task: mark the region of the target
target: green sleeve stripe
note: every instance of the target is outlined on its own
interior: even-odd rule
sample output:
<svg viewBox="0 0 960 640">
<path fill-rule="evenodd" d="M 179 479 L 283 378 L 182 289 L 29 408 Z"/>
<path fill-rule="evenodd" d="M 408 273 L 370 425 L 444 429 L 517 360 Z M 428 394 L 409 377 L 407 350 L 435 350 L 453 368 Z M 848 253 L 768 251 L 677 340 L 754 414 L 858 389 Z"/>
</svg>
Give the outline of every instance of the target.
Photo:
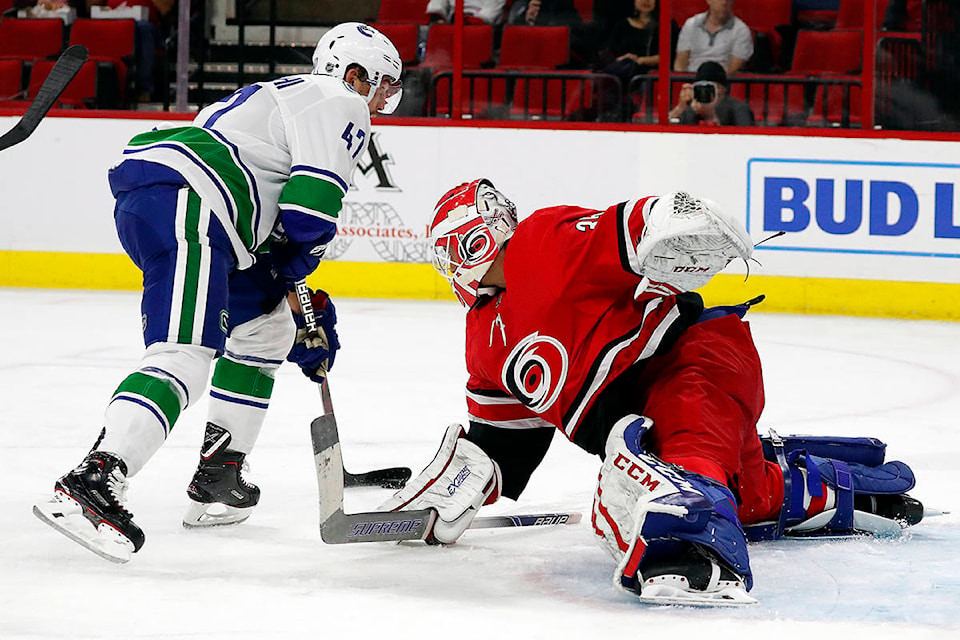
<svg viewBox="0 0 960 640">
<path fill-rule="evenodd" d="M 237 208 L 234 214 L 234 223 L 241 239 L 247 247 L 253 248 L 253 220 L 259 204 L 253 201 L 252 177 L 239 158 L 231 148 L 208 131 L 198 127 L 183 127 L 150 131 L 135 136 L 128 144 L 128 149 L 142 150 L 152 147 L 161 147 L 178 150 L 189 160 L 201 168 L 207 176 L 216 183 L 221 190 L 229 193 L 228 203 Z"/>
<path fill-rule="evenodd" d="M 233 395 L 239 395 L 264 400 L 270 400 L 274 384 L 274 378 L 262 371 L 259 367 L 249 366 L 221 357 L 217 362 L 211 384 L 213 388 L 219 389 Z"/>
<path fill-rule="evenodd" d="M 114 397 L 121 396 L 133 396 L 138 397 L 157 407 L 167 420 L 166 430 L 172 429 L 182 409 L 179 397 L 170 382 L 141 372 L 134 372 L 124 379 L 114 393 Z"/>
<path fill-rule="evenodd" d="M 295 174 L 288 180 L 281 193 L 278 204 L 282 208 L 289 208 L 316 212 L 335 223 L 342 206 L 342 201 L 344 193 L 340 186 L 325 180 L 309 175 Z"/>
</svg>

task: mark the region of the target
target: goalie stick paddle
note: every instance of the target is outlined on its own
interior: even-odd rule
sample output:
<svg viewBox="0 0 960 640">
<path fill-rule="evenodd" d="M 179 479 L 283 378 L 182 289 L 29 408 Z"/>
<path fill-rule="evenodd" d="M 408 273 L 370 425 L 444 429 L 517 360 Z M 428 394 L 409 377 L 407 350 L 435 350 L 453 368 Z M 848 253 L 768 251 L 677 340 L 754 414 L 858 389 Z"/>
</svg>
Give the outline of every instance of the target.
<svg viewBox="0 0 960 640">
<path fill-rule="evenodd" d="M 26 140 L 35 130 L 43 118 L 53 106 L 66 88 L 76 75 L 88 57 L 87 49 L 81 45 L 74 45 L 67 48 L 60 57 L 41 86 L 36 96 L 16 125 L 10 130 L 0 137 L 0 151 L 6 149 Z"/>
<path fill-rule="evenodd" d="M 343 471 L 338 432 L 335 416 L 331 412 L 316 418 L 311 424 L 311 433 L 319 491 L 321 539 L 327 544 L 415 540 L 426 540 L 430 534 L 437 515 L 434 509 L 346 514 L 343 508 Z M 470 529 L 576 524 L 582 519 L 579 512 L 524 515 L 514 515 L 477 518 L 470 525 Z"/>
</svg>

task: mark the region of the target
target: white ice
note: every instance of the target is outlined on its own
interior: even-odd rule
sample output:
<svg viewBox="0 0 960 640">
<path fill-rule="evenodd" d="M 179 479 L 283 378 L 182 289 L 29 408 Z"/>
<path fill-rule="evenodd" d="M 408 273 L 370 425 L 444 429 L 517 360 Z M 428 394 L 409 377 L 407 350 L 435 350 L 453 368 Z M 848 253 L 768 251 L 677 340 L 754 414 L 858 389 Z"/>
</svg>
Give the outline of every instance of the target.
<svg viewBox="0 0 960 640">
<path fill-rule="evenodd" d="M 791 433 L 876 436 L 888 443 L 888 457 L 908 461 L 919 476 L 914 496 L 951 514 L 925 520 L 900 540 L 790 541 L 751 546 L 757 606 L 736 609 L 650 608 L 610 584 L 614 564 L 593 541 L 588 513 L 599 462 L 559 437 L 519 503 L 504 501 L 487 510 L 496 513 L 579 510 L 585 522 L 567 527 L 470 531 L 452 548 L 427 547 L 419 543 L 325 546 L 319 538 L 317 492 L 307 425 L 321 411 L 318 390 L 290 364 L 280 370 L 269 418 L 250 462 L 264 496 L 251 519 L 239 526 L 200 531 L 181 528 L 186 486 L 196 465 L 206 411 L 204 400 L 184 414 L 165 446 L 132 481 L 128 504 L 148 536 L 145 547 L 126 565 L 111 565 L 45 526 L 31 514 L 31 504 L 48 496 L 56 479 L 80 461 L 100 430 L 102 411 L 116 385 L 135 365 L 141 353 L 138 294 L 0 289 L 0 478 L 0 639 L 52 638 L 444 638 L 726 638 L 775 640 L 783 637 L 956 638 L 960 632 L 960 494 L 956 473 L 960 452 L 960 323 L 762 314 L 749 314 L 766 373 L 767 408 L 760 427 Z M 353 472 L 400 464 L 419 469 L 432 457 L 446 424 L 464 420 L 462 311 L 453 303 L 338 299 L 342 345 L 331 380 L 346 467 Z M 381 489 L 350 489 L 345 497 L 348 512 L 371 508 L 386 496 Z"/>
</svg>

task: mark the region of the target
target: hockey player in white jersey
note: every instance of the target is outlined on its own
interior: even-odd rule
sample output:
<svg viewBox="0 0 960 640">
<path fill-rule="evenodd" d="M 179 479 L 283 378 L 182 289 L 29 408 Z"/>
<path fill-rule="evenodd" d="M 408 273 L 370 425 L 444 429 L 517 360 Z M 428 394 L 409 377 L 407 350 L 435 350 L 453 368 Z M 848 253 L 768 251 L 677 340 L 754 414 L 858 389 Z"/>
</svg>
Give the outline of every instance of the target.
<svg viewBox="0 0 960 640">
<path fill-rule="evenodd" d="M 56 481 L 53 500 L 34 506 L 39 518 L 108 561 L 124 562 L 143 545 L 145 537 L 125 506 L 126 479 L 135 475 L 160 448 L 182 412 L 205 392 L 212 362 L 218 355 L 210 387 L 210 410 L 199 467 L 187 492 L 193 503 L 183 522 L 187 525 L 229 523 L 245 519 L 259 498 L 259 489 L 243 480 L 240 470 L 262 427 L 278 366 L 286 359 L 296 362 L 311 379 L 322 381 L 338 347 L 333 304 L 321 293 L 314 299 L 319 328 L 326 340 L 305 342 L 287 300 L 288 288 L 314 271 L 337 230 L 338 217 L 353 169 L 369 143 L 372 114 L 393 112 L 400 99 L 402 65 L 395 46 L 376 29 L 356 22 L 334 26 L 317 42 L 312 73 L 251 84 L 199 112 L 190 126 L 156 129 L 133 137 L 110 174 L 117 230 L 124 249 L 143 272 L 142 321 L 146 350 L 138 368 L 121 382 L 107 406 L 100 438 L 78 467 Z"/>
</svg>

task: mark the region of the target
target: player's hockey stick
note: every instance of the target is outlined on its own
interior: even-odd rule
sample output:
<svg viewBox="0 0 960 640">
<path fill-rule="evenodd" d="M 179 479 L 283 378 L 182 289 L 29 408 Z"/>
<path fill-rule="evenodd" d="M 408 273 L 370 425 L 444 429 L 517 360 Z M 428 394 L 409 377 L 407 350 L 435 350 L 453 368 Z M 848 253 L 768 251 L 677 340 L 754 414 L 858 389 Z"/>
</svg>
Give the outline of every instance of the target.
<svg viewBox="0 0 960 640">
<path fill-rule="evenodd" d="M 376 486 L 389 489 L 401 489 L 412 475 L 411 469 L 406 467 L 393 467 L 372 470 L 355 474 L 343 469 L 344 487 L 353 487 Z M 333 409 L 329 386 L 329 378 L 321 386 L 320 391 L 325 414 L 333 414 Z"/>
<path fill-rule="evenodd" d="M 0 151 L 6 149 L 26 140 L 34 131 L 47 113 L 53 106 L 87 59 L 88 55 L 87 49 L 81 45 L 74 45 L 67 48 L 60 57 L 41 86 L 35 98 L 17 124 L 0 138 Z"/>
<path fill-rule="evenodd" d="M 356 487 L 377 486 L 389 489 L 401 489 L 412 474 L 411 469 L 404 467 L 394 467 L 374 470 L 355 474 L 343 469 L 343 482 L 345 487 Z M 309 288 L 304 280 L 300 280 L 295 285 L 295 291 L 304 320 L 304 324 L 308 334 L 319 336 Z M 332 415 L 333 411 L 329 387 L 329 379 L 320 385 L 320 392 L 325 414 Z"/>
<path fill-rule="evenodd" d="M 316 418 L 311 425 L 311 433 L 319 491 L 321 539 L 327 544 L 414 540 L 427 540 L 437 516 L 435 509 L 347 514 L 343 510 L 343 483 L 342 460 L 335 416 L 330 412 Z M 571 524 L 579 523 L 581 516 L 579 512 L 524 515 L 514 515 L 477 518 L 470 525 L 471 529 Z"/>
</svg>

